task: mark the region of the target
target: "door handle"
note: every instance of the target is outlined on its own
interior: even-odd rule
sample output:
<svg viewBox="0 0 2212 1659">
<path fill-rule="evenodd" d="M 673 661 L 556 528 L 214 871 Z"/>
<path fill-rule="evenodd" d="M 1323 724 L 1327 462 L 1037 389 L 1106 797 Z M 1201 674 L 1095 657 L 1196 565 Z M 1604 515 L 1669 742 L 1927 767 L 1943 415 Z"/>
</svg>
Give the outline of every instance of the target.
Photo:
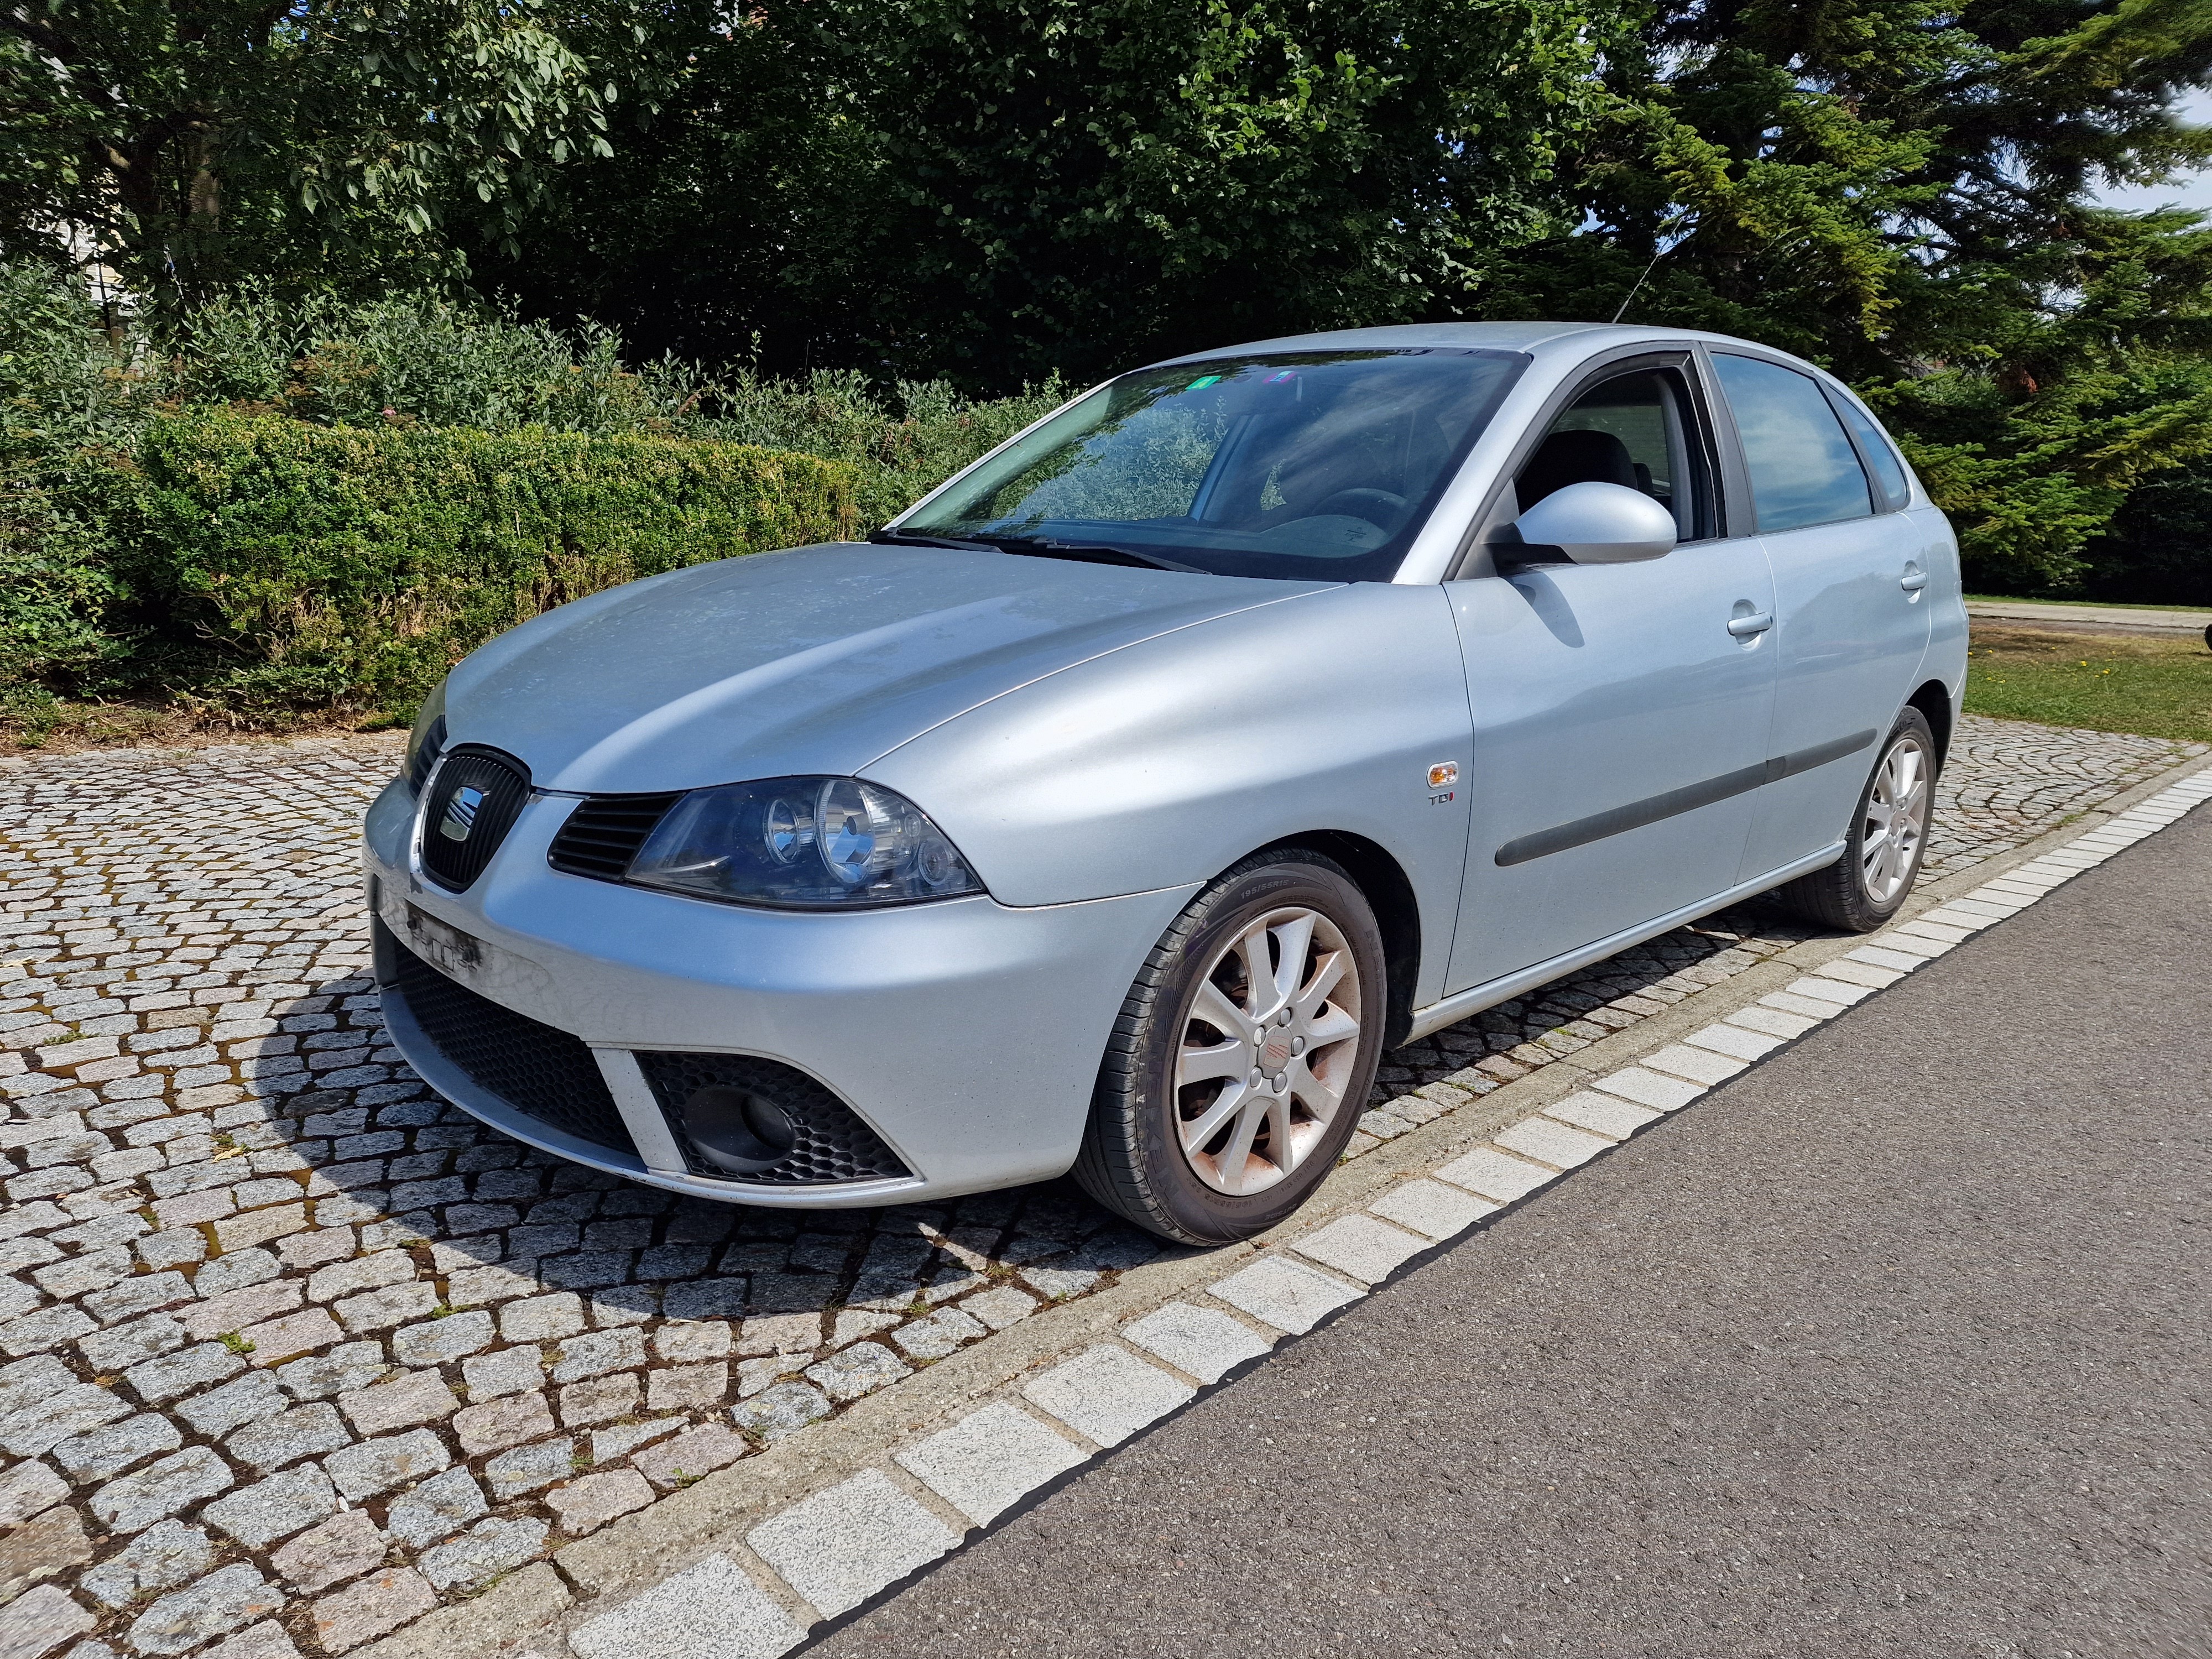
<svg viewBox="0 0 2212 1659">
<path fill-rule="evenodd" d="M 1727 625 L 1728 633 L 1738 638 L 1752 637 L 1768 630 L 1773 626 L 1774 617 L 1771 612 L 1759 612 L 1731 617 Z"/>
<path fill-rule="evenodd" d="M 1900 588 L 1909 592 L 1917 592 L 1926 587 L 1930 580 L 1929 574 L 1914 562 L 1909 561 L 1900 579 Z"/>
</svg>

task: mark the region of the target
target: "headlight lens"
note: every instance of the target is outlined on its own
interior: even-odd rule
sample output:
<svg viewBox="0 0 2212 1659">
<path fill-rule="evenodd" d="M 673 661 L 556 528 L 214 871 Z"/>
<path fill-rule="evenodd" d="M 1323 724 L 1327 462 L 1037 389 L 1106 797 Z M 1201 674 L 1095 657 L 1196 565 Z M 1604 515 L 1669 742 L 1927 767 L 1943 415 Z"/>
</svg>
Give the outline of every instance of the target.
<svg viewBox="0 0 2212 1659">
<path fill-rule="evenodd" d="M 763 781 L 693 791 L 670 810 L 634 858 L 626 878 L 635 884 L 718 900 L 814 908 L 866 907 L 955 896 L 984 890 L 956 848 L 920 810 L 892 791 L 853 778 L 802 776 Z"/>
<path fill-rule="evenodd" d="M 446 683 L 442 679 L 422 706 L 409 738 L 403 774 L 411 792 L 418 795 L 446 743 Z"/>
</svg>

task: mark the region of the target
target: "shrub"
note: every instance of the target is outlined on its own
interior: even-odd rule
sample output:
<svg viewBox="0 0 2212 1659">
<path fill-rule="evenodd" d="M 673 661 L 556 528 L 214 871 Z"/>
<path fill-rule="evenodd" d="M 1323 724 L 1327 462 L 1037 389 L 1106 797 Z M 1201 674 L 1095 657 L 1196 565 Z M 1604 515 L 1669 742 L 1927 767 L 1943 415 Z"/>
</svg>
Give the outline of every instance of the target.
<svg viewBox="0 0 2212 1659">
<path fill-rule="evenodd" d="M 118 484 L 110 521 L 119 574 L 146 637 L 138 644 L 141 670 L 157 684 L 249 716 L 327 707 L 404 714 L 462 656 L 490 636 L 555 605 L 618 583 L 685 565 L 848 534 L 854 519 L 851 480 L 844 468 L 810 457 L 720 442 L 630 434 L 597 436 L 527 428 L 503 434 L 451 428 L 326 428 L 280 417 L 204 410 L 154 420 L 141 445 L 138 477 Z"/>
</svg>

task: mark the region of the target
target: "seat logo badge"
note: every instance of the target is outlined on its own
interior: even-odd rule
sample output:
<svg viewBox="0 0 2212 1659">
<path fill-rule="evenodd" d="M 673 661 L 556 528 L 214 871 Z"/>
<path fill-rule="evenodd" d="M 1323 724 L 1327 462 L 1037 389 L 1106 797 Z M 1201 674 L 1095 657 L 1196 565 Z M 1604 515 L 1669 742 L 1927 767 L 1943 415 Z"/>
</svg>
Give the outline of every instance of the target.
<svg viewBox="0 0 2212 1659">
<path fill-rule="evenodd" d="M 465 842 L 471 834 L 477 811 L 484 798 L 483 791 L 463 786 L 457 789 L 449 801 L 440 825 L 440 834 L 457 842 Z"/>
</svg>

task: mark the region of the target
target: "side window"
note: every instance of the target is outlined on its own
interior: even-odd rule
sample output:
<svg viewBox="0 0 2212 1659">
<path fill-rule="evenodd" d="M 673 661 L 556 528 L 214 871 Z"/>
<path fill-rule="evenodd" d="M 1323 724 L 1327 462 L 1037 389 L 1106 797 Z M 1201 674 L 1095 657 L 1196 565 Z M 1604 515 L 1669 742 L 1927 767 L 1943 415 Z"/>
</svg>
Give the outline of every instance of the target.
<svg viewBox="0 0 2212 1659">
<path fill-rule="evenodd" d="M 1893 511 L 1905 507 L 1910 497 L 1910 486 L 1904 467 L 1889 440 L 1863 411 L 1849 400 L 1830 391 L 1831 402 L 1857 442 L 1860 453 L 1871 467 L 1878 495 L 1884 497 L 1882 510 Z"/>
<path fill-rule="evenodd" d="M 1771 532 L 1871 515 L 1873 506 L 1868 479 L 1844 428 L 1820 386 L 1808 376 L 1778 365 L 1730 354 L 1714 353 L 1712 360 L 1734 416 L 1747 463 L 1759 532 Z"/>
<path fill-rule="evenodd" d="M 1553 421 L 1539 447 L 1516 478 L 1516 507 L 1523 512 L 1547 495 L 1574 483 L 1604 482 L 1637 489 L 1668 506 L 1675 517 L 1680 538 L 1688 542 L 1713 533 L 1704 479 L 1701 446 L 1694 442 L 1695 423 L 1680 374 L 1673 369 L 1644 370 L 1607 379 L 1585 392 Z"/>
</svg>

